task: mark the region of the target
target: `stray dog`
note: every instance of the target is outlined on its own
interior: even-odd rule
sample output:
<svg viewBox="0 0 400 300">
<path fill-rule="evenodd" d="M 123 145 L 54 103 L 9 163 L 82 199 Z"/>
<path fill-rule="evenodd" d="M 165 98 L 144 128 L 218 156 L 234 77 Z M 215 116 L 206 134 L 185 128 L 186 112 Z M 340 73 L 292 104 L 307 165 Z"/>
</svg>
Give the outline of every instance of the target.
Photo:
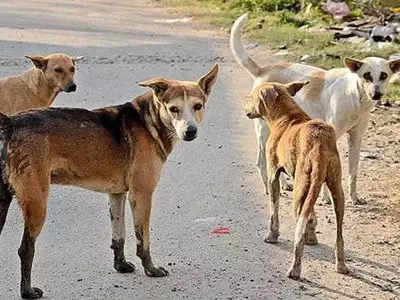
<svg viewBox="0 0 400 300">
<path fill-rule="evenodd" d="M 272 64 L 262 68 L 248 56 L 241 42 L 241 31 L 247 19 L 247 13 L 236 20 L 231 30 L 230 47 L 237 62 L 248 71 L 254 80 L 253 88 L 257 86 L 262 82 L 270 81 L 284 83 L 288 83 L 292 81 L 310 81 L 310 84 L 305 87 L 296 95 L 295 100 L 306 113 L 312 118 L 319 118 L 334 126 L 337 138 L 341 137 L 344 133 L 348 133 L 349 156 L 349 193 L 354 204 L 366 204 L 365 200 L 358 198 L 356 191 L 356 185 L 362 136 L 366 131 L 370 115 L 370 110 L 373 106 L 373 100 L 379 101 L 385 93 L 386 87 L 392 75 L 400 70 L 400 59 L 388 60 L 376 57 L 370 57 L 361 61 L 348 58 L 343 59 L 347 68 L 337 68 L 328 71 L 307 65 L 285 63 Z M 268 180 L 266 168 L 265 143 L 268 137 L 268 128 L 265 121 L 261 119 L 255 119 L 254 123 L 258 144 L 257 165 L 268 194 L 267 185 Z M 326 188 L 324 194 L 325 201 L 329 203 L 329 195 Z M 282 181 L 284 188 L 291 189 L 282 176 Z"/>
<path fill-rule="evenodd" d="M 169 274 L 163 267 L 154 267 L 150 252 L 150 215 L 152 204 L 152 195 L 157 185 L 163 165 L 178 140 L 190 141 L 196 138 L 198 134 L 197 124 L 202 120 L 206 103 L 218 75 L 218 65 L 216 65 L 197 82 L 171 80 L 160 78 L 155 78 L 138 84 L 153 90 L 125 104 L 89 111 L 84 109 L 54 108 L 27 111 L 10 117 L 0 114 L 1 154 L 0 162 L 2 175 L 0 182 L 0 234 L 4 225 L 8 209 L 13 196 L 17 198 L 24 217 L 25 227 L 21 244 L 18 253 L 21 260 L 21 280 L 20 291 L 23 298 L 33 299 L 41 297 L 43 293 L 41 289 L 31 286 L 31 270 L 35 247 L 35 242 L 45 222 L 50 184 L 58 184 L 78 186 L 99 192 L 108 193 L 112 228 L 112 240 L 111 247 L 114 253 L 114 268 L 121 273 L 132 272 L 136 269 L 133 264 L 125 260 L 124 252 L 125 234 L 125 201 L 127 192 L 135 224 L 135 231 L 137 242 L 137 255 L 141 260 L 146 276 L 161 277 Z"/>
<path fill-rule="evenodd" d="M 270 131 L 266 146 L 267 158 L 268 187 L 271 201 L 269 232 L 265 240 L 268 243 L 276 243 L 279 235 L 279 203 L 280 189 L 279 174 L 284 172 L 294 178 L 294 208 L 296 219 L 296 228 L 294 242 L 294 258 L 293 263 L 288 273 L 288 277 L 295 279 L 300 278 L 304 244 L 317 244 L 317 239 L 315 231 L 316 221 L 314 207 L 323 183 L 327 184 L 333 199 L 336 216 L 337 228 L 336 251 L 336 271 L 340 273 L 348 273 L 344 257 L 344 244 L 342 236 L 342 224 L 344 212 L 344 194 L 341 181 L 341 170 L 340 157 L 338 153 L 334 128 L 321 120 L 313 120 L 292 100 L 292 96 L 309 82 L 295 82 L 285 85 L 274 83 L 264 83 L 254 89 L 250 100 L 246 106 L 246 113 L 249 118 L 262 118 L 267 121 Z"/>
<path fill-rule="evenodd" d="M 84 57 L 70 57 L 64 54 L 53 54 L 45 57 L 41 56 L 25 56 L 33 62 L 34 67 L 30 69 L 18 76 L 12 76 L 0 79 L 0 112 L 7 115 L 14 114 L 26 110 L 36 108 L 49 107 L 54 101 L 59 92 L 63 91 L 68 93 L 73 92 L 77 89 L 77 85 L 74 83 L 75 63 Z"/>
</svg>

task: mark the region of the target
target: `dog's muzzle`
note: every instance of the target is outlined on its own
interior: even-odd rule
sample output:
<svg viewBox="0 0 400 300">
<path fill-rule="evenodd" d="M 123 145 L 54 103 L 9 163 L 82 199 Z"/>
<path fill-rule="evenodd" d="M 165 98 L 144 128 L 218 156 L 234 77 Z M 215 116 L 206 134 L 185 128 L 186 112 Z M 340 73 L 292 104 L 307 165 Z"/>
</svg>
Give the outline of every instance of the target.
<svg viewBox="0 0 400 300">
<path fill-rule="evenodd" d="M 184 141 L 191 141 L 197 137 L 197 128 L 195 126 L 191 125 L 189 125 L 186 130 L 184 135 L 183 138 Z"/>
<path fill-rule="evenodd" d="M 64 92 L 68 93 L 76 91 L 77 87 L 77 85 L 73 82 L 69 83 L 64 89 Z"/>
<path fill-rule="evenodd" d="M 249 112 L 247 112 L 246 115 L 249 119 L 254 119 L 255 117 L 253 113 Z"/>
<path fill-rule="evenodd" d="M 374 100 L 381 100 L 381 99 L 383 95 L 383 94 L 379 92 L 375 92 L 372 98 Z"/>
</svg>

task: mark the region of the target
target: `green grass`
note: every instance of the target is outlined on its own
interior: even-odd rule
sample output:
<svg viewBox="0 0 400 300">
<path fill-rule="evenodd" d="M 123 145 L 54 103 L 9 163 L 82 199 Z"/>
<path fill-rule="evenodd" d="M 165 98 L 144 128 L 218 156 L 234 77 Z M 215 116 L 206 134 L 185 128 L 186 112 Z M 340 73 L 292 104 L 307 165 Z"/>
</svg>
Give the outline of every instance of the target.
<svg viewBox="0 0 400 300">
<path fill-rule="evenodd" d="M 287 61 L 298 61 L 304 55 L 310 55 L 307 63 L 327 69 L 343 66 L 342 61 L 343 57 L 351 57 L 362 59 L 368 56 L 377 56 L 387 58 L 392 54 L 400 52 L 398 44 L 387 48 L 365 51 L 361 45 L 353 44 L 334 44 L 332 34 L 325 32 L 306 31 L 305 27 L 322 28 L 333 23 L 332 18 L 324 13 L 315 5 L 311 9 L 300 11 L 296 13 L 287 10 L 271 11 L 259 10 L 260 5 L 268 5 L 273 2 L 279 2 L 279 0 L 176 0 L 158 0 L 164 5 L 175 8 L 178 12 L 192 16 L 203 22 L 221 27 L 228 31 L 236 18 L 250 10 L 250 18 L 244 34 L 246 38 L 266 46 L 274 52 L 279 51 L 279 47 L 286 45 L 288 53 Z M 387 97 L 391 99 L 400 100 L 400 86 L 390 85 Z M 359 10 L 354 12 L 360 14 Z"/>
</svg>

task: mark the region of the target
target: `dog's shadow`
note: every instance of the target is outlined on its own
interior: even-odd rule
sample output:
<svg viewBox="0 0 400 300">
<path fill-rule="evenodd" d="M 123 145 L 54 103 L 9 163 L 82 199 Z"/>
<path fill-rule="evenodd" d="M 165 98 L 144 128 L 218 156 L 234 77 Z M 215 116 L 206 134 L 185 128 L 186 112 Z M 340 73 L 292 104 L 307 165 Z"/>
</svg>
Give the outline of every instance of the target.
<svg viewBox="0 0 400 300">
<path fill-rule="evenodd" d="M 400 271 L 394 266 L 387 265 L 377 262 L 365 257 L 361 257 L 357 252 L 347 249 L 345 252 L 350 270 L 349 276 L 373 287 L 391 293 L 396 296 L 400 296 L 400 292 L 394 290 L 390 287 L 395 286 L 400 287 L 400 281 L 391 280 L 390 277 L 400 278 Z M 330 263 L 334 262 L 334 248 L 325 244 L 319 243 L 318 245 L 312 246 L 305 246 L 304 255 L 311 257 L 312 260 L 316 259 L 321 261 L 325 261 Z M 365 299 L 354 295 L 346 294 L 345 292 L 325 286 L 317 282 L 306 279 L 302 279 L 302 282 L 314 288 L 322 289 L 340 296 L 355 299 Z M 292 253 L 293 249 L 293 241 L 285 239 L 281 239 L 277 244 L 268 244 L 268 246 L 273 246 L 278 247 L 283 250 Z M 374 268 L 382 271 L 386 273 L 385 275 L 379 275 L 371 272 L 362 267 L 353 265 L 363 265 L 365 264 L 369 265 Z M 376 282 L 381 281 L 382 283 Z"/>
</svg>

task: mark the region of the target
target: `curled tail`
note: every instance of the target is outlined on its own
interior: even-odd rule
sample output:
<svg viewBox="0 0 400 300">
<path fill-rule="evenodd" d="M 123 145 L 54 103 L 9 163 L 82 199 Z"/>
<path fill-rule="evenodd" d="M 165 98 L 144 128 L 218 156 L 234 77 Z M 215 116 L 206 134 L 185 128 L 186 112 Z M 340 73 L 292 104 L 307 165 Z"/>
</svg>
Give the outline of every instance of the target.
<svg viewBox="0 0 400 300">
<path fill-rule="evenodd" d="M 261 68 L 257 64 L 257 63 L 250 58 L 247 53 L 241 41 L 241 33 L 242 29 L 247 22 L 248 18 L 248 14 L 246 13 L 237 19 L 234 23 L 231 29 L 230 42 L 230 47 L 234 57 L 238 64 L 248 71 L 250 75 L 254 78 L 258 77 L 261 72 Z"/>
</svg>

